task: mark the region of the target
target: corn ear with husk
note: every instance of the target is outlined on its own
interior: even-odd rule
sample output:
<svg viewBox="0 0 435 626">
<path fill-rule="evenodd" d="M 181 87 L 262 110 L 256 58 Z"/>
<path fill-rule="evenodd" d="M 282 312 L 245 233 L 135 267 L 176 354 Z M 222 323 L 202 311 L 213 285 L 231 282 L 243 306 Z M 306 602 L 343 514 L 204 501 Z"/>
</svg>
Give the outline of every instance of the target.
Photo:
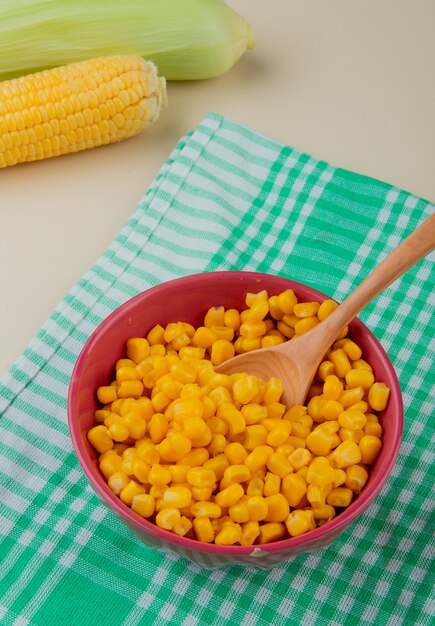
<svg viewBox="0 0 435 626">
<path fill-rule="evenodd" d="M 0 168 L 75 152 L 120 141 L 138 134 L 158 118 L 161 109 L 166 103 L 166 86 L 164 77 L 159 77 L 154 64 L 134 55 L 108 56 L 71 64 L 0 82 Z"/>
<path fill-rule="evenodd" d="M 135 54 L 153 62 L 167 80 L 188 80 L 214 77 L 227 72 L 245 52 L 255 44 L 255 36 L 249 24 L 222 0 L 74 0 L 1 0 L 0 5 L 0 80 L 14 77 L 57 66 L 106 55 Z"/>
</svg>

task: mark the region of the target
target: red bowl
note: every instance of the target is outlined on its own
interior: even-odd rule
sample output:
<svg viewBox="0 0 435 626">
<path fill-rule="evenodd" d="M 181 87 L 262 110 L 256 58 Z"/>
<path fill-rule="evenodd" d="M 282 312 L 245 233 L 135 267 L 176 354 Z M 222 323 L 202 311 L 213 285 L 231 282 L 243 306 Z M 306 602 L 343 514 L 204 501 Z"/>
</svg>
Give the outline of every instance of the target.
<svg viewBox="0 0 435 626">
<path fill-rule="evenodd" d="M 349 334 L 363 350 L 364 357 L 372 366 L 377 380 L 384 382 L 391 388 L 391 394 L 387 409 L 380 414 L 383 430 L 383 446 L 370 472 L 369 480 L 361 494 L 336 518 L 304 535 L 254 547 L 224 546 L 202 543 L 191 539 L 179 537 L 152 524 L 135 513 L 111 492 L 98 468 L 96 453 L 87 441 L 86 433 L 94 424 L 94 412 L 97 408 L 96 389 L 112 380 L 115 361 L 123 356 L 127 339 L 134 336 L 144 336 L 152 326 L 177 321 L 189 322 L 195 326 L 201 325 L 205 313 L 212 306 L 244 308 L 245 293 L 266 289 L 271 296 L 289 288 L 293 289 L 300 301 L 322 301 L 328 297 L 309 287 L 281 277 L 251 272 L 230 271 L 197 274 L 173 280 L 149 289 L 126 302 L 105 319 L 92 334 L 81 352 L 73 371 L 68 394 L 68 422 L 74 448 L 84 472 L 98 497 L 116 515 L 146 544 L 161 550 L 175 552 L 207 568 L 231 564 L 255 565 L 264 568 L 269 568 L 298 554 L 327 546 L 364 512 L 379 492 L 391 471 L 399 450 L 403 428 L 403 406 L 399 384 L 391 362 L 379 342 L 361 321 L 356 319 L 350 324 Z"/>
</svg>

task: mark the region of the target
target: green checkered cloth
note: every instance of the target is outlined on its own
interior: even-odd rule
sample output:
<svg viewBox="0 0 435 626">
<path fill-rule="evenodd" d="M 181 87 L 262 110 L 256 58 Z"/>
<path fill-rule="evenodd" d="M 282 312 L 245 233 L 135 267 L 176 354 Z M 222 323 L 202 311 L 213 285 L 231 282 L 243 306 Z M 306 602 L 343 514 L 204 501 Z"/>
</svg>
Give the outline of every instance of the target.
<svg viewBox="0 0 435 626">
<path fill-rule="evenodd" d="M 341 169 L 273 141 L 216 114 L 208 114 L 196 130 L 180 141 L 121 232 L 98 261 L 69 292 L 21 356 L 0 382 L 0 624 L 5 625 L 133 626 L 137 624 L 186 626 L 353 625 L 426 625 L 434 616 L 431 533 L 433 448 L 430 444 L 432 341 L 433 256 L 423 259 L 360 314 L 382 343 L 393 362 L 401 384 L 405 407 L 405 430 L 399 458 L 383 489 L 362 517 L 329 546 L 266 570 L 235 566 L 207 571 L 177 555 L 166 555 L 143 545 L 93 494 L 72 450 L 66 415 L 67 390 L 74 362 L 91 332 L 113 310 L 140 291 L 174 277 L 214 270 L 250 270 L 278 274 L 307 284 L 341 301 L 391 250 L 435 209 L 431 204 L 391 185 Z"/>
</svg>

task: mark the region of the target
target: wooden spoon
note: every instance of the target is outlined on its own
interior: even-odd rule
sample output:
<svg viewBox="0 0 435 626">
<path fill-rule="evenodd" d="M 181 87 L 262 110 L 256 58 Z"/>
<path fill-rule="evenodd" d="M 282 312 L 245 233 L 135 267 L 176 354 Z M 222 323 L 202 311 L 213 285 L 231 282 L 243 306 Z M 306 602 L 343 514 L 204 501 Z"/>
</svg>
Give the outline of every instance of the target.
<svg viewBox="0 0 435 626">
<path fill-rule="evenodd" d="M 214 369 L 220 373 L 231 374 L 239 372 L 245 372 L 264 380 L 274 377 L 280 378 L 284 388 L 283 401 L 288 405 L 303 404 L 310 386 L 318 367 L 327 351 L 345 326 L 370 302 L 382 291 L 411 267 L 435 248 L 435 212 L 381 262 L 364 280 L 327 318 L 305 334 L 279 345 L 244 353 L 226 361 Z"/>
</svg>

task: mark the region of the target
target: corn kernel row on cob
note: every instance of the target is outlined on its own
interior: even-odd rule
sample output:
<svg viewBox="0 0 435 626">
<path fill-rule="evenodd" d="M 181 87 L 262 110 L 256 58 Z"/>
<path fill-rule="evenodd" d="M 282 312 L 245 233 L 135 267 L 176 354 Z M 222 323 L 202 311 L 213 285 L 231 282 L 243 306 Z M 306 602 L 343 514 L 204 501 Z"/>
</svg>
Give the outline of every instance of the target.
<svg viewBox="0 0 435 626">
<path fill-rule="evenodd" d="M 159 77 L 154 64 L 131 54 L 109 57 L 102 57 L 60 67 L 0 83 L 0 168 L 70 153 L 123 140 L 140 132 L 158 118 L 161 109 L 166 103 L 166 85 L 164 77 Z"/>
</svg>

